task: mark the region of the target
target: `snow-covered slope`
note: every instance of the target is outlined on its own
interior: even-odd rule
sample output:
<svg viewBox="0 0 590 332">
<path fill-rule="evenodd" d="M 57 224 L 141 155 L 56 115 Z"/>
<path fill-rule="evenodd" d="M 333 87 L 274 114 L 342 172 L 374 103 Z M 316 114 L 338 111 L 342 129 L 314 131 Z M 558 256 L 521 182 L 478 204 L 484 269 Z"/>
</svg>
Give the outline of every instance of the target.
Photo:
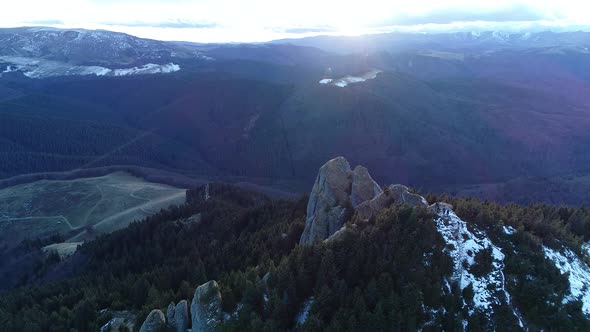
<svg viewBox="0 0 590 332">
<path fill-rule="evenodd" d="M 454 264 L 454 271 L 450 283 L 457 283 L 462 291 L 472 284 L 473 292 L 473 304 L 467 303 L 462 304 L 468 309 L 469 316 L 478 311 L 483 313 L 490 318 L 494 312 L 494 307 L 504 304 L 511 305 L 511 297 L 506 289 L 504 273 L 504 255 L 499 247 L 493 244 L 484 232 L 474 227 L 468 227 L 467 223 L 459 218 L 448 206 L 438 203 L 435 207 L 438 217 L 434 221 L 438 231 L 446 242 L 446 251 L 453 260 Z M 489 273 L 478 276 L 471 271 L 476 264 L 475 255 L 486 250 L 490 251 L 493 260 L 491 269 Z M 524 325 L 519 313 L 514 309 L 514 315 L 518 319 L 520 327 Z M 450 288 L 445 291 L 450 292 Z"/>
<path fill-rule="evenodd" d="M 172 57 L 180 57 L 195 50 L 189 50 L 186 46 L 178 47 L 174 44 L 153 40 L 139 38 L 126 34 L 100 30 L 68 29 L 59 29 L 39 27 L 33 28 L 22 28 L 0 29 L 0 55 L 58 61 L 79 65 L 98 65 L 102 66 L 115 64 L 115 67 L 134 66 L 147 63 L 164 63 L 172 61 Z"/>
<path fill-rule="evenodd" d="M 333 85 L 339 87 L 345 87 L 351 84 L 363 82 L 367 80 L 374 79 L 376 78 L 378 74 L 383 71 L 376 69 L 374 69 L 367 72 L 357 76 L 352 75 L 348 75 L 337 79 L 325 78 L 319 81 L 319 84 Z"/>
<path fill-rule="evenodd" d="M 572 251 L 570 249 L 564 248 L 560 251 L 546 247 L 542 247 L 546 257 L 552 261 L 562 274 L 568 274 L 568 278 L 570 286 L 570 290 L 571 296 L 564 298 L 564 303 L 574 300 L 582 300 L 582 309 L 585 314 L 590 316 L 590 267 L 577 255 Z"/>
<path fill-rule="evenodd" d="M 174 72 L 180 70 L 178 63 L 185 61 L 210 61 L 214 59 L 206 56 L 197 44 L 168 42 L 140 38 L 121 33 L 101 30 L 67 29 L 59 29 L 40 27 L 26 27 L 20 28 L 0 29 L 0 76 L 15 71 L 19 71 L 31 78 L 40 78 L 56 76 L 79 75 L 114 76 L 120 76 Z"/>
<path fill-rule="evenodd" d="M 44 78 L 58 76 L 86 75 L 105 76 L 122 76 L 139 75 L 163 73 L 172 73 L 180 70 L 180 66 L 174 63 L 162 64 L 156 64 L 150 63 L 140 66 L 125 68 L 113 69 L 101 66 L 85 66 L 49 60 L 22 57 L 0 56 L 0 63 L 8 63 L 7 68 L 0 76 L 4 73 L 19 71 L 29 78 Z"/>
</svg>

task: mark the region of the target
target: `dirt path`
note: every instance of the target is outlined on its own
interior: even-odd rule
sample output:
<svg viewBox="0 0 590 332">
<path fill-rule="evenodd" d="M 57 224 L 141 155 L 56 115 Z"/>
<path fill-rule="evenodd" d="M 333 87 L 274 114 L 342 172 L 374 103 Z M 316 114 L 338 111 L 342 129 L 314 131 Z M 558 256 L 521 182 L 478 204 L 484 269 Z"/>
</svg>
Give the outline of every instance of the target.
<svg viewBox="0 0 590 332">
<path fill-rule="evenodd" d="M 88 219 L 90 216 L 98 206 L 104 199 L 104 192 L 100 186 L 100 184 L 96 184 L 96 187 L 100 193 L 101 197 L 100 198 L 95 204 L 93 207 L 89 209 L 85 216 L 83 221 L 83 225 L 87 225 L 88 223 Z"/>
<path fill-rule="evenodd" d="M 32 216 L 28 217 L 10 218 L 2 220 L 3 221 L 11 221 L 22 220 L 41 219 L 62 219 L 68 226 L 71 230 L 74 230 L 82 228 L 80 227 L 74 227 L 67 218 L 61 215 L 56 215 L 58 216 Z"/>
<path fill-rule="evenodd" d="M 116 219 L 124 217 L 127 215 L 131 215 L 139 211 L 145 214 L 150 215 L 154 213 L 147 213 L 146 209 L 151 209 L 155 205 L 167 202 L 171 202 L 182 197 L 186 197 L 186 191 L 181 191 L 183 192 L 176 193 L 172 195 L 149 201 L 143 204 L 133 207 L 110 216 L 104 219 L 93 225 L 94 228 L 97 228 L 103 225 L 116 220 Z M 80 233 L 66 240 L 66 242 L 72 242 L 81 239 L 81 236 L 86 232 L 85 230 Z M 132 220 L 129 220 L 130 223 Z"/>
</svg>

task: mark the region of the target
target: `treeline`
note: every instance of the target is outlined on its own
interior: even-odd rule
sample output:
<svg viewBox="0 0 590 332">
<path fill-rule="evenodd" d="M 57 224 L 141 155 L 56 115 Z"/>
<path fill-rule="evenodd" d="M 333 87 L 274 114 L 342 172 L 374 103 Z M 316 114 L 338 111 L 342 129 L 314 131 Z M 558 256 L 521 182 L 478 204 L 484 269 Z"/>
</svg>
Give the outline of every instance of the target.
<svg viewBox="0 0 590 332">
<path fill-rule="evenodd" d="M 138 328 L 152 308 L 166 308 L 169 303 L 192 298 L 195 287 L 211 279 L 217 280 L 221 288 L 224 311 L 232 316 L 219 327 L 223 331 L 278 331 L 295 329 L 309 331 L 407 331 L 421 328 L 426 331 L 461 331 L 466 320 L 469 330 L 518 330 L 518 324 L 511 308 L 505 305 L 494 308 L 493 318 L 477 312 L 470 316 L 462 304 L 473 300 L 472 290 L 467 288 L 462 292 L 456 284 L 445 286 L 453 270 L 453 261 L 444 251 L 445 243 L 432 222 L 433 216 L 428 210 L 405 207 L 393 207 L 367 223 L 351 220 L 352 235 L 341 240 L 312 247 L 300 247 L 298 242 L 305 223 L 306 197 L 298 201 L 272 201 L 260 195 L 227 185 L 212 184 L 188 192 L 186 205 L 166 210 L 117 232 L 102 236 L 84 245 L 75 256 L 84 260 L 84 267 L 77 276 L 53 283 L 16 289 L 0 297 L 0 323 L 5 331 L 95 331 L 110 318 L 102 309 L 131 310 L 138 314 Z M 502 206 L 479 201 L 444 197 L 454 204 L 459 215 L 484 230 L 506 255 L 504 271 L 513 305 L 517 307 L 531 329 L 584 331 L 590 328 L 578 301 L 563 304 L 562 299 L 569 291 L 567 279 L 544 256 L 538 245 L 578 244 L 585 235 L 586 218 L 582 217 L 582 228 L 574 227 L 576 215 L 585 216 L 584 210 L 567 208 Z M 501 228 L 505 224 L 519 230 L 516 236 L 508 237 Z M 492 263 L 483 257 L 479 263 L 482 272 Z M 309 308 L 307 319 L 297 322 L 306 304 Z M 444 198 L 429 196 L 431 200 Z M 431 257 L 426 265 L 424 257 Z"/>
</svg>

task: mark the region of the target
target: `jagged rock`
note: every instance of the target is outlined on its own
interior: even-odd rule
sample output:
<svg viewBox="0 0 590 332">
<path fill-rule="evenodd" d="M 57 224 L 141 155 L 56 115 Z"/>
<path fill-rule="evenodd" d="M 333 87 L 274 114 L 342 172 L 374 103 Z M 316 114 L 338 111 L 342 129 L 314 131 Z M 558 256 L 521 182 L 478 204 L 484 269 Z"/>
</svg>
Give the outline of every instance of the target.
<svg viewBox="0 0 590 332">
<path fill-rule="evenodd" d="M 176 305 L 175 306 L 174 302 L 171 302 L 168 307 L 166 313 L 167 323 L 169 326 L 174 328 L 175 326 L 175 318 L 174 320 Z"/>
<path fill-rule="evenodd" d="M 176 305 L 174 317 L 175 323 L 175 327 L 177 332 L 186 332 L 189 327 L 189 319 L 188 304 L 186 300 L 182 300 Z"/>
<path fill-rule="evenodd" d="M 370 200 L 382 193 L 381 187 L 373 180 L 368 171 L 365 167 L 358 165 L 354 170 L 352 176 L 352 188 L 350 197 L 353 208 L 355 208 L 360 204 L 368 200 Z"/>
<path fill-rule="evenodd" d="M 365 201 L 356 208 L 356 212 L 359 218 L 363 220 L 367 220 L 374 216 L 378 215 L 382 210 L 393 205 L 401 205 L 406 204 L 415 207 L 428 205 L 425 199 L 419 195 L 410 193 L 408 188 L 405 186 L 397 184 L 398 185 L 391 185 L 385 189 L 382 193 L 378 195 L 369 201 Z"/>
<path fill-rule="evenodd" d="M 342 228 L 348 216 L 352 213 L 355 206 L 366 200 L 371 199 L 382 191 L 370 176 L 366 168 L 358 166 L 352 171 L 348 162 L 342 156 L 329 161 L 321 167 L 311 192 L 307 208 L 307 216 L 305 228 L 300 240 L 302 245 L 310 245 L 323 241 Z"/>
<path fill-rule="evenodd" d="M 162 311 L 158 309 L 155 309 L 150 312 L 140 329 L 140 332 L 156 332 L 161 331 L 165 327 L 166 323 L 166 319 Z"/>
<path fill-rule="evenodd" d="M 221 294 L 217 282 L 213 280 L 198 287 L 195 291 L 191 306 L 192 322 L 192 332 L 207 332 L 214 331 L 222 319 L 221 300 Z"/>
<path fill-rule="evenodd" d="M 346 238 L 353 230 L 342 228 L 349 216 L 356 212 L 358 217 L 362 220 L 367 220 L 379 214 L 382 210 L 395 204 L 400 205 L 405 204 L 415 207 L 428 206 L 427 202 L 422 196 L 410 193 L 408 187 L 401 185 L 391 185 L 383 189 L 373 180 L 365 167 L 357 166 L 352 172 L 348 162 L 342 156 L 329 161 L 321 167 L 309 197 L 307 212 L 306 225 L 300 240 L 301 245 L 311 245 L 329 239 L 326 243 Z"/>
</svg>

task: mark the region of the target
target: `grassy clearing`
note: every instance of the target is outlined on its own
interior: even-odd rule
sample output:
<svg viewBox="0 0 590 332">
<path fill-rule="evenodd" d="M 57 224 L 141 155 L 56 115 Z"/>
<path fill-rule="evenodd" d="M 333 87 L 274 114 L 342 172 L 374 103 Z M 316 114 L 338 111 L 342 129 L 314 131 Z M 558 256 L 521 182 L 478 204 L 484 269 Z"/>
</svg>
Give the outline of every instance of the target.
<svg viewBox="0 0 590 332">
<path fill-rule="evenodd" d="M 134 220 L 146 217 L 172 204 L 182 204 L 185 199 L 185 190 L 166 185 L 148 182 L 123 172 L 116 172 L 105 176 L 67 180 L 43 180 L 7 188 L 0 190 L 0 243 L 17 243 L 26 238 L 34 238 L 47 236 L 56 233 L 75 234 L 71 240 L 80 241 L 92 236 L 96 233 L 109 232 L 124 227 Z"/>
</svg>

